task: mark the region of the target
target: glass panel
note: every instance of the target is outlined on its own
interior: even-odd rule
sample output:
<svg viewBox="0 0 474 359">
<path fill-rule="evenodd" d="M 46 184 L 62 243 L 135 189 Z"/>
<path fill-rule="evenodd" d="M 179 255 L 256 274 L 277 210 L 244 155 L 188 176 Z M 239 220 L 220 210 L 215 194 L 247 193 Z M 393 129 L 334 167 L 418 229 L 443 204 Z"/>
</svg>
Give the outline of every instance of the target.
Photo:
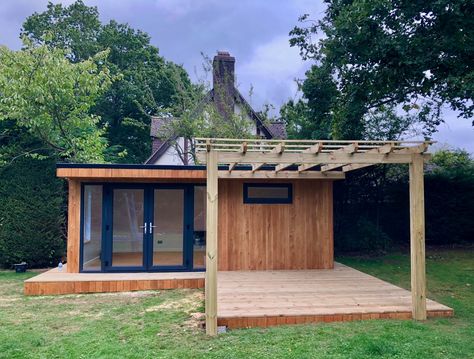
<svg viewBox="0 0 474 359">
<path fill-rule="evenodd" d="M 183 266 L 183 245 L 184 197 L 184 189 L 155 189 L 154 193 L 153 244 L 153 266 Z"/>
<path fill-rule="evenodd" d="M 255 186 L 248 186 L 248 193 L 247 191 L 248 198 L 253 198 L 276 199 L 287 199 L 289 196 L 288 187 L 275 187 L 271 186 L 267 187 Z"/>
<path fill-rule="evenodd" d="M 205 263 L 206 237 L 206 187 L 202 186 L 196 186 L 194 190 L 194 213 L 193 217 L 194 221 L 193 248 L 193 268 L 205 268 Z"/>
<path fill-rule="evenodd" d="M 102 233 L 102 185 L 84 185 L 83 210 L 83 271 L 101 271 L 101 255 Z"/>
<path fill-rule="evenodd" d="M 143 266 L 143 228 L 141 228 L 144 224 L 144 189 L 115 189 L 113 192 L 113 227 L 112 250 L 112 266 Z"/>
</svg>

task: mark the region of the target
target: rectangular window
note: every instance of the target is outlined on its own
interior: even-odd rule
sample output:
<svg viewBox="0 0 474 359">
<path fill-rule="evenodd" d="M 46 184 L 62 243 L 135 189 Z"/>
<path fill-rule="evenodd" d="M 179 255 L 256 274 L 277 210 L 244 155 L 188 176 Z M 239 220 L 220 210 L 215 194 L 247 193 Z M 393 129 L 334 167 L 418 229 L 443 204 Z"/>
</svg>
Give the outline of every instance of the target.
<svg viewBox="0 0 474 359">
<path fill-rule="evenodd" d="M 244 203 L 263 204 L 287 204 L 292 203 L 292 183 L 256 183 L 252 184 L 248 183 L 245 183 L 243 189 L 243 197 Z"/>
<path fill-rule="evenodd" d="M 82 234 L 83 244 L 82 255 L 83 271 L 101 271 L 101 257 L 102 235 L 102 185 L 85 185 L 83 193 L 83 204 L 82 208 L 83 214 L 83 221 Z"/>
</svg>

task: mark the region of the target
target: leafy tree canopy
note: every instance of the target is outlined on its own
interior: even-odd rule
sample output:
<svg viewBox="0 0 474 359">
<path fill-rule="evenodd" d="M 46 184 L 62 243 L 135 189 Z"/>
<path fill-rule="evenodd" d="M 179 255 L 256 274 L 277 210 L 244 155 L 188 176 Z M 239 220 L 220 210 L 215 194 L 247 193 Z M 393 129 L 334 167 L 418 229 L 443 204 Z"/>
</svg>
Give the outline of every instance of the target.
<svg viewBox="0 0 474 359">
<path fill-rule="evenodd" d="M 302 84 L 304 103 L 311 119 L 309 130 L 319 137 L 360 138 L 365 130 L 365 117 L 369 112 L 386 111 L 389 107 L 399 114 L 403 110 L 419 123 L 423 133 L 428 137 L 441 121 L 441 106 L 448 105 L 463 118 L 473 117 L 474 65 L 474 5 L 470 0 L 451 1 L 447 0 L 434 1 L 346 0 L 326 0 L 327 8 L 324 18 L 320 21 L 311 21 L 308 14 L 300 18 L 301 25 L 294 28 L 290 33 L 290 45 L 298 47 L 303 58 L 316 61 Z M 290 104 L 286 111 L 301 110 Z"/>
<path fill-rule="evenodd" d="M 103 65 L 108 52 L 102 52 L 85 61 L 71 63 L 64 57 L 64 51 L 47 45 L 35 46 L 26 40 L 24 50 L 12 51 L 4 47 L 0 47 L 0 118 L 2 133 L 2 149 L 0 153 L 0 159 L 3 163 L 15 153 L 25 151 L 32 156 L 40 156 L 43 150 L 52 151 L 59 158 L 80 162 L 89 161 L 103 161 L 103 155 L 107 142 L 102 135 L 104 131 L 97 126 L 100 118 L 89 113 L 96 100 L 110 85 L 112 79 L 107 68 Z M 20 129 L 26 129 L 32 138 L 27 140 Z M 37 148 L 30 148 L 36 142 Z"/>
<path fill-rule="evenodd" d="M 84 61 L 96 53 L 108 49 L 110 53 L 104 64 L 109 68 L 112 75 L 121 75 L 120 79 L 114 82 L 107 92 L 102 95 L 93 111 L 100 115 L 102 124 L 107 124 L 107 136 L 110 145 L 106 154 L 107 160 L 125 162 L 141 162 L 150 155 L 150 139 L 149 132 L 150 116 L 163 108 L 171 108 L 181 87 L 191 89 L 192 85 L 186 72 L 182 67 L 166 60 L 160 56 L 157 48 L 150 44 L 150 37 L 144 32 L 132 28 L 126 24 L 120 24 L 113 20 L 106 24 L 100 22 L 97 8 L 87 6 L 79 0 L 68 6 L 49 3 L 46 12 L 35 13 L 26 19 L 23 25 L 22 34 L 37 44 L 46 44 L 66 50 L 65 56 L 72 62 Z M 52 34 L 46 38 L 45 34 Z M 179 79 L 179 84 L 174 80 Z"/>
</svg>

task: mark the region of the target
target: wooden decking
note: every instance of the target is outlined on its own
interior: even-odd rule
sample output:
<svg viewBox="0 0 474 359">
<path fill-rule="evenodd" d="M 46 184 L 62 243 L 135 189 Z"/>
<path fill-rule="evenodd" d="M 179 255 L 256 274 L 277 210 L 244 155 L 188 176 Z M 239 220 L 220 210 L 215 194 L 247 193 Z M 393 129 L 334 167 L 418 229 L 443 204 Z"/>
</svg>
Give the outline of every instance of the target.
<svg viewBox="0 0 474 359">
<path fill-rule="evenodd" d="M 146 290 L 171 289 L 180 288 L 204 288 L 204 272 L 182 272 L 160 273 L 67 273 L 65 268 L 60 273 L 56 268 L 29 279 L 24 282 L 24 291 L 25 295 L 50 295 L 84 293 L 115 292 Z"/>
<path fill-rule="evenodd" d="M 412 318 L 411 307 L 411 292 L 349 267 L 336 263 L 334 269 L 322 270 L 235 271 L 218 271 L 218 325 L 226 326 L 230 328 L 251 327 L 263 327 L 286 324 L 296 324 L 312 322 L 328 322 L 373 319 L 408 319 Z M 68 273 L 54 269 L 24 281 L 24 290 L 26 295 L 49 295 L 64 294 L 184 288 L 204 288 L 204 272 L 142 273 Z M 431 300 L 427 300 L 428 317 L 453 316 L 453 309 Z"/>
<path fill-rule="evenodd" d="M 218 272 L 218 325 L 234 328 L 245 327 L 262 327 L 286 324 L 296 324 L 312 322 L 326 322 L 371 319 L 408 319 L 412 317 L 410 292 L 352 268 L 336 263 L 334 270 L 268 271 Z M 427 300 L 428 317 L 453 316 L 453 309 L 431 300 Z"/>
</svg>

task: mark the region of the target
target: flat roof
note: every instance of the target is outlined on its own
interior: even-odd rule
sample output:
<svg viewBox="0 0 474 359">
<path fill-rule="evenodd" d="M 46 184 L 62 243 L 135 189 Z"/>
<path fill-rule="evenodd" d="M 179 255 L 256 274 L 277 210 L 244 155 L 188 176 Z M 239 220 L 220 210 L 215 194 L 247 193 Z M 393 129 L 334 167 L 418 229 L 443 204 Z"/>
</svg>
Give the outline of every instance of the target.
<svg viewBox="0 0 474 359">
<path fill-rule="evenodd" d="M 101 164 L 57 163 L 57 176 L 63 178 L 78 179 L 76 180 L 85 181 L 89 180 L 94 181 L 102 180 L 107 181 L 112 181 L 116 180 L 121 181 L 127 180 L 132 181 L 159 180 L 194 180 L 203 181 L 207 180 L 206 165 L 159 165 L 137 164 Z M 290 166 L 283 171 L 276 171 L 274 165 L 265 165 L 260 167 L 258 171 L 254 171 L 251 165 L 237 165 L 230 171 L 228 165 L 219 165 L 219 178 L 228 179 L 265 179 L 269 180 L 300 179 L 323 179 L 332 180 L 345 178 L 343 171 L 334 171 L 323 173 L 315 168 L 314 170 L 310 170 L 300 173 L 296 165 Z"/>
<path fill-rule="evenodd" d="M 94 164 L 72 163 L 57 163 L 56 166 L 57 169 L 67 168 L 82 169 L 135 169 L 158 170 L 195 170 L 206 171 L 206 165 L 162 165 L 140 164 L 109 164 L 111 163 L 103 164 Z M 236 170 L 251 171 L 253 166 L 247 165 L 238 165 L 233 169 Z M 274 170 L 275 166 L 267 165 L 269 166 L 262 166 L 260 170 Z M 299 167 L 295 165 L 287 168 L 288 171 L 297 171 Z M 219 170 L 228 170 L 229 166 L 227 165 L 219 165 Z"/>
</svg>

